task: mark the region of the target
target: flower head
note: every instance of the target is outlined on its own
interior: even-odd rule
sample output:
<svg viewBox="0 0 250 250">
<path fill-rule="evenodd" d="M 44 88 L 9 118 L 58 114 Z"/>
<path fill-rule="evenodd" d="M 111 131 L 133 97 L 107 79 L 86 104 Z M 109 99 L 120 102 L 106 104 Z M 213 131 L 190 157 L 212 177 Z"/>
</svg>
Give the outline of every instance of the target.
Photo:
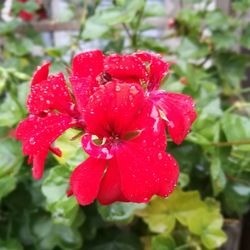
<svg viewBox="0 0 250 250">
<path fill-rule="evenodd" d="M 61 156 L 61 149 L 54 148 L 52 144 L 67 128 L 76 127 L 84 131 L 82 139 L 82 147 L 89 155 L 88 159 L 75 168 L 70 179 L 70 189 L 69 193 L 75 195 L 79 203 L 83 205 L 89 204 L 97 198 L 101 204 L 109 204 L 116 201 L 148 202 L 153 195 L 167 196 L 172 192 L 177 181 L 178 175 L 177 163 L 171 155 L 165 152 L 167 144 L 165 129 L 167 125 L 170 134 L 176 143 L 180 143 L 186 135 L 196 115 L 191 97 L 182 94 L 168 93 L 158 90 L 161 80 L 168 71 L 170 65 L 155 55 L 145 52 L 141 52 L 130 55 L 116 55 L 104 56 L 100 50 L 80 53 L 73 60 L 71 74 L 69 78 L 71 85 L 69 90 L 62 73 L 55 75 L 49 75 L 49 63 L 45 63 L 34 73 L 31 83 L 31 91 L 27 101 L 27 105 L 30 115 L 23 121 L 19 125 L 16 132 L 17 138 L 23 142 L 23 153 L 29 156 L 29 162 L 33 164 L 33 175 L 36 179 L 42 177 L 45 159 L 49 151 Z"/>
<path fill-rule="evenodd" d="M 165 128 L 156 109 L 144 96 L 143 90 L 138 84 L 110 82 L 101 87 L 91 96 L 87 105 L 85 114 L 86 132 L 82 139 L 82 144 L 85 151 L 91 156 L 88 160 L 76 168 L 73 173 L 71 179 L 71 190 L 80 203 L 84 205 L 90 203 L 97 197 L 101 204 L 109 204 L 115 201 L 147 202 L 155 194 L 166 196 L 171 193 L 176 183 L 178 175 L 178 170 L 176 162 L 169 154 L 165 153 L 166 143 Z M 86 187 L 87 183 L 91 180 L 91 189 Z M 95 169 L 96 173 L 93 177 L 93 169 Z"/>
</svg>

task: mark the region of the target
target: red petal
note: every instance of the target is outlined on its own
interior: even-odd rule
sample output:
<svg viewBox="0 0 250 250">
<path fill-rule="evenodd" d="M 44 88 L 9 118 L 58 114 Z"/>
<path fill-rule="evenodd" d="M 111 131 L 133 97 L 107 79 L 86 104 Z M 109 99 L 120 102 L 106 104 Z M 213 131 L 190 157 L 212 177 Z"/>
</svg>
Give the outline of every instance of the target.
<svg viewBox="0 0 250 250">
<path fill-rule="evenodd" d="M 134 55 L 145 63 L 148 63 L 149 65 L 149 75 L 148 90 L 154 90 L 159 88 L 161 80 L 165 76 L 169 69 L 170 65 L 170 64 L 164 61 L 158 56 L 155 54 L 142 51 L 143 52 L 135 53 Z"/>
<path fill-rule="evenodd" d="M 35 179 L 39 179 L 42 178 L 44 169 L 45 161 L 48 153 L 48 149 L 47 151 L 42 151 L 42 152 L 35 155 L 33 155 L 33 158 L 31 162 L 29 163 L 32 163 L 33 161 L 32 174 Z"/>
<path fill-rule="evenodd" d="M 143 89 L 137 84 L 122 84 L 114 82 L 110 82 L 99 88 L 90 98 L 86 108 L 85 123 L 86 121 L 86 131 L 92 134 L 96 135 L 100 138 L 106 137 L 110 136 L 110 133 L 115 133 L 121 137 L 125 135 L 128 131 L 128 128 L 134 121 L 140 113 L 145 101 L 144 96 Z"/>
<path fill-rule="evenodd" d="M 70 188 L 73 193 L 76 197 L 77 201 L 82 205 L 87 205 L 93 202 L 97 196 L 99 191 L 99 188 L 101 181 L 107 162 L 106 160 L 95 159 L 91 157 L 90 157 L 76 168 L 73 172 L 70 179 Z"/>
<path fill-rule="evenodd" d="M 72 87 L 73 93 L 75 98 L 78 111 L 84 116 L 85 111 L 87 102 L 88 102 L 89 98 L 94 92 L 94 90 L 98 85 L 96 81 L 90 78 L 86 78 L 74 76 L 72 76 L 71 75 L 70 80 Z"/>
<path fill-rule="evenodd" d="M 121 187 L 123 195 L 131 202 L 148 202 L 152 196 L 157 194 L 165 197 L 172 192 L 177 181 L 178 173 L 178 168 L 176 162 L 171 159 L 164 151 L 160 152 L 152 147 L 149 155 L 147 150 L 143 150 L 139 144 L 132 143 L 128 142 L 127 145 L 124 145 L 122 150 L 119 150 L 116 155 L 117 163 L 119 169 L 121 181 Z"/>
<path fill-rule="evenodd" d="M 47 80 L 49 72 L 49 68 L 51 64 L 47 62 L 42 65 L 38 67 L 37 68 L 33 75 L 31 82 L 31 86 L 39 83 L 45 80 Z"/>
<path fill-rule="evenodd" d="M 161 151 L 165 151 L 165 150 L 167 146 L 167 140 L 165 127 L 165 123 L 162 119 L 159 112 L 156 107 L 155 107 L 151 101 L 148 101 L 144 103 L 144 108 L 141 114 L 131 125 L 129 129 L 131 131 L 136 131 L 141 130 L 141 133 L 136 137 L 131 140 L 131 142 L 136 143 L 138 143 L 138 145 L 141 145 L 142 149 L 147 150 L 149 155 L 151 154 L 150 149 L 151 151 L 151 146 L 155 150 Z"/>
<path fill-rule="evenodd" d="M 28 108 L 30 113 L 38 114 L 44 111 L 51 110 L 57 110 L 61 112 L 66 113 L 72 114 L 74 106 L 67 87 L 63 74 L 59 73 L 58 75 L 54 76 L 52 75 L 48 77 L 48 79 L 43 81 L 38 84 L 31 85 L 31 93 L 28 98 L 27 103 Z"/>
<path fill-rule="evenodd" d="M 149 101 L 145 106 L 144 110 L 141 114 L 139 119 L 135 120 L 133 124 L 135 130 L 144 127 L 144 128 L 138 136 L 128 141 L 123 141 L 121 145 L 116 149 L 114 158 L 111 159 L 108 165 L 107 170 L 104 176 L 100 187 L 100 191 L 98 197 L 100 203 L 106 205 L 116 201 L 148 202 L 152 195 L 157 194 L 164 197 L 170 194 L 173 190 L 178 178 L 178 168 L 174 159 L 169 155 L 164 152 L 166 147 L 165 123 L 160 119 L 159 112 Z"/>
<path fill-rule="evenodd" d="M 179 173 L 179 169 L 177 163 L 173 157 L 169 154 L 164 152 L 165 153 L 162 153 L 163 158 L 159 157 L 161 154 L 159 153 L 158 153 L 158 158 L 161 162 L 162 161 L 162 166 L 160 163 L 158 166 L 159 171 L 161 179 L 161 183 L 159 185 L 159 191 L 157 194 L 160 196 L 165 197 L 171 194 L 176 186 L 178 181 Z"/>
<path fill-rule="evenodd" d="M 103 73 L 103 66 L 104 56 L 101 50 L 94 50 L 94 51 L 84 52 L 79 54 L 74 57 L 72 64 L 72 74 L 73 76 L 82 77 L 89 77 L 93 79 L 97 79 L 96 78 L 102 71 Z"/>
<path fill-rule="evenodd" d="M 115 158 L 109 161 L 108 165 L 107 170 L 101 182 L 100 189 L 98 196 L 98 198 L 99 202 L 103 205 L 107 205 L 117 201 L 123 202 L 128 201 L 124 196 L 121 190 L 121 179 L 119 170 L 119 166 L 118 166 Z"/>
<path fill-rule="evenodd" d="M 16 135 L 17 139 L 21 140 L 23 144 L 23 154 L 33 156 L 33 173 L 35 173 L 34 178 L 41 178 L 43 170 L 43 164 L 51 144 L 67 129 L 75 125 L 71 117 L 67 115 L 63 114 L 54 113 L 50 113 L 45 117 L 38 117 L 34 115 L 31 115 L 26 119 L 19 124 L 16 131 Z"/>
<path fill-rule="evenodd" d="M 146 67 L 141 60 L 136 57 L 137 56 L 129 55 L 123 55 L 113 54 L 113 55 L 106 57 L 105 62 L 104 70 L 109 73 L 112 77 L 122 80 L 126 81 L 127 78 L 130 83 L 133 78 L 135 82 L 140 82 L 140 80 L 147 82 L 148 78 L 148 75 Z"/>
<path fill-rule="evenodd" d="M 151 92 L 150 97 L 154 104 L 163 112 L 167 119 L 167 124 L 169 133 L 171 137 L 176 144 L 180 144 L 184 139 L 188 133 L 192 124 L 196 118 L 197 115 L 195 111 L 193 99 L 185 94 L 168 93 L 157 91 L 153 91 L 155 92 Z"/>
<path fill-rule="evenodd" d="M 33 14 L 27 11 L 23 10 L 21 10 L 18 15 L 22 20 L 27 21 L 31 21 L 33 18 Z"/>
</svg>

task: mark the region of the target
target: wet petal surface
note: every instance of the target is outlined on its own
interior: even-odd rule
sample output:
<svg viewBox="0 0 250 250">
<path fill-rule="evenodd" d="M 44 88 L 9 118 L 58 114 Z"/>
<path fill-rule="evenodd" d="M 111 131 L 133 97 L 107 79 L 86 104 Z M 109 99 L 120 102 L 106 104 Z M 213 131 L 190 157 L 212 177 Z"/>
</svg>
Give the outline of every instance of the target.
<svg viewBox="0 0 250 250">
<path fill-rule="evenodd" d="M 84 52 L 79 54 L 74 57 L 72 64 L 72 76 L 82 77 L 86 77 L 94 79 L 102 72 L 103 72 L 103 66 L 104 56 L 101 50 L 95 50 L 94 51 Z"/>
<path fill-rule="evenodd" d="M 85 123 L 86 121 L 86 131 L 92 134 L 96 135 L 100 138 L 109 137 L 111 134 L 115 136 L 117 135 L 121 138 L 128 132 L 128 128 L 131 124 L 137 117 L 140 113 L 143 106 L 145 100 L 143 90 L 138 84 L 127 84 L 125 83 L 121 84 L 116 82 L 112 82 L 100 87 L 90 98 L 86 108 Z"/>
<path fill-rule="evenodd" d="M 30 155 L 33 159 L 34 167 L 33 173 L 35 173 L 34 178 L 41 178 L 43 171 L 43 164 L 51 144 L 67 129 L 75 125 L 74 120 L 69 116 L 65 114 L 50 113 L 44 117 L 40 117 L 33 115 L 31 115 L 26 119 L 19 124 L 16 131 L 16 137 L 22 141 L 23 145 L 23 153 L 26 155 Z"/>
<path fill-rule="evenodd" d="M 50 76 L 45 80 L 31 86 L 31 92 L 29 96 L 27 101 L 27 105 L 29 112 L 34 114 L 38 114 L 44 111 L 51 110 L 57 110 L 63 113 L 74 114 L 74 104 L 70 96 L 70 94 L 63 75 L 62 73 L 57 74 L 59 75 L 54 75 Z"/>
<path fill-rule="evenodd" d="M 146 68 L 142 61 L 135 56 L 131 55 L 121 55 L 115 54 L 110 56 L 106 57 L 105 61 L 104 70 L 109 73 L 112 77 L 117 78 L 121 80 L 123 79 L 126 82 L 135 82 L 140 83 L 140 80 L 146 82 L 148 79 L 148 73 Z"/>
<path fill-rule="evenodd" d="M 42 65 L 38 67 L 37 68 L 33 75 L 31 82 L 31 86 L 39 83 L 47 79 L 48 78 L 50 63 L 47 62 Z"/>
<path fill-rule="evenodd" d="M 134 55 L 146 64 L 148 64 L 149 77 L 149 81 L 148 82 L 147 87 L 149 91 L 158 89 L 160 85 L 160 83 L 162 79 L 167 73 L 169 69 L 170 65 L 170 64 L 161 59 L 161 57 L 153 53 L 145 52 L 146 51 L 142 51 L 140 52 L 134 54 Z"/>
<path fill-rule="evenodd" d="M 85 161 L 78 166 L 73 172 L 70 179 L 70 184 L 71 192 L 75 195 L 78 202 L 82 205 L 87 205 L 93 202 L 96 198 L 98 194 L 100 185 L 102 178 L 107 162 L 104 160 L 97 159 L 90 157 Z"/>
<path fill-rule="evenodd" d="M 150 98 L 153 102 L 163 113 L 167 120 L 168 131 L 171 137 L 176 144 L 180 144 L 184 139 L 188 133 L 190 129 L 192 124 L 196 118 L 197 115 L 195 111 L 194 103 L 191 97 L 183 94 L 172 93 L 168 93 L 157 91 L 155 91 L 150 93 Z"/>
</svg>

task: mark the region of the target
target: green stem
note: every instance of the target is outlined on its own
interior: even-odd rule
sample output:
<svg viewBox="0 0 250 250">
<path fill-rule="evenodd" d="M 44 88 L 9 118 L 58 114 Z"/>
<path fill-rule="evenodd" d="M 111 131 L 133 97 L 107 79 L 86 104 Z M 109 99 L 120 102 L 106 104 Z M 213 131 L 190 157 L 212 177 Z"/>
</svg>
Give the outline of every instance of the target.
<svg viewBox="0 0 250 250">
<path fill-rule="evenodd" d="M 250 140 L 243 140 L 245 141 L 239 140 L 241 141 L 232 141 L 222 142 L 218 142 L 209 144 L 207 145 L 211 145 L 219 147 L 224 147 L 236 145 L 246 145 L 250 144 Z"/>
<path fill-rule="evenodd" d="M 144 7 L 139 11 L 138 16 L 138 18 L 136 23 L 135 25 L 135 29 L 133 30 L 132 41 L 131 39 L 131 44 L 133 48 L 133 49 L 137 50 L 138 48 L 138 30 L 144 13 Z"/>
<path fill-rule="evenodd" d="M 128 27 L 125 23 L 122 23 L 122 25 L 127 35 L 131 42 L 132 44 L 132 38 L 133 40 L 132 35 Z"/>
</svg>

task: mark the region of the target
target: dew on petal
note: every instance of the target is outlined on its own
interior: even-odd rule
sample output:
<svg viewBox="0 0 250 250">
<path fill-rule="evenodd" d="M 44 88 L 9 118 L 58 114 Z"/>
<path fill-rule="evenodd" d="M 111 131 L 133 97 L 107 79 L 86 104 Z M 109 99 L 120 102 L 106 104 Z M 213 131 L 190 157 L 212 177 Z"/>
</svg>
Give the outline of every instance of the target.
<svg viewBox="0 0 250 250">
<path fill-rule="evenodd" d="M 139 91 L 135 86 L 131 86 L 130 91 L 131 94 L 134 95 L 138 94 L 139 92 Z"/>
<path fill-rule="evenodd" d="M 118 93 L 121 89 L 119 85 L 118 84 L 115 88 L 115 89 Z"/>
</svg>

